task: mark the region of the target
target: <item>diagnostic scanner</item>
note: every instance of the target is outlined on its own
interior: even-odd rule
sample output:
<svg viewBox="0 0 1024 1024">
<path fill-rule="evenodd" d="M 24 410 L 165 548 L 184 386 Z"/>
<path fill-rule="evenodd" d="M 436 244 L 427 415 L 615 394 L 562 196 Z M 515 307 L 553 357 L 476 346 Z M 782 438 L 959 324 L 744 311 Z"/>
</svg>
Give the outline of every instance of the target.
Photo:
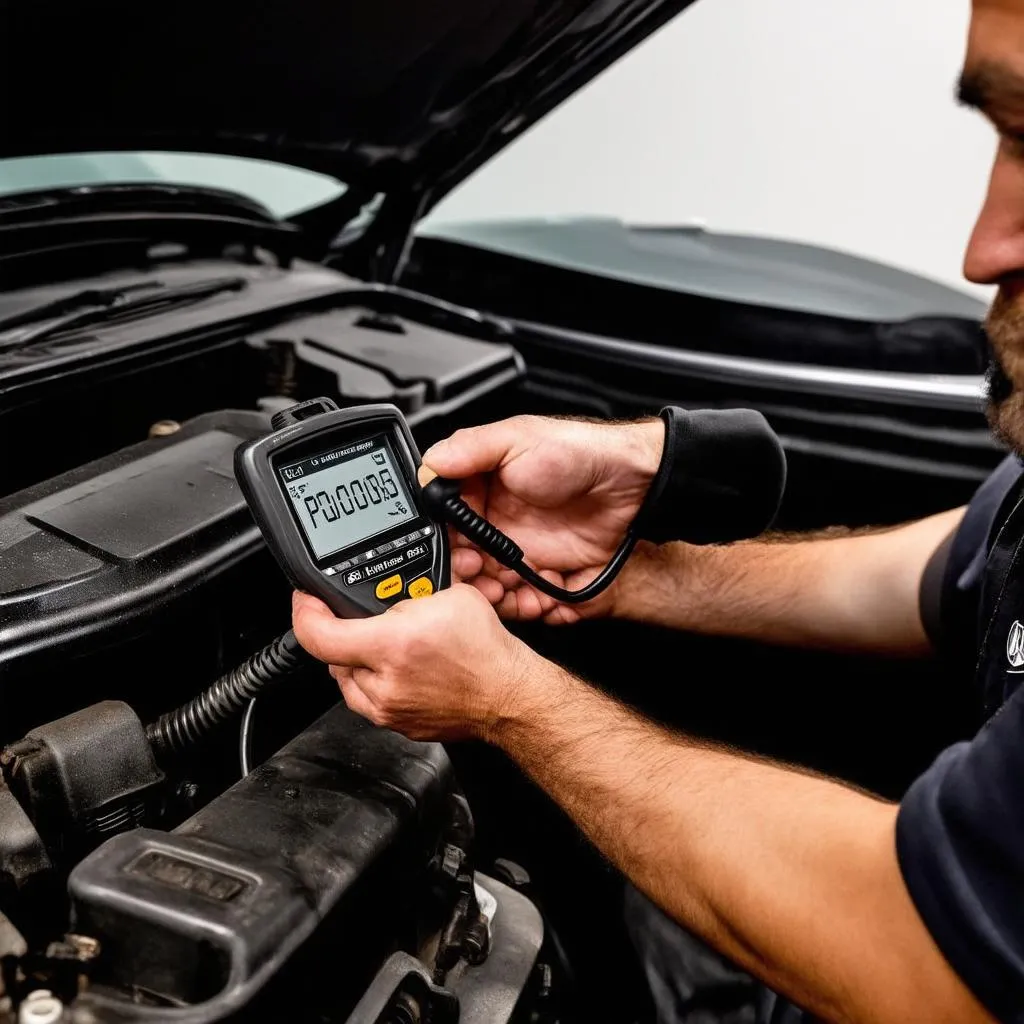
<svg viewBox="0 0 1024 1024">
<path fill-rule="evenodd" d="M 450 584 L 450 561 L 447 531 L 425 509 L 416 475 L 421 456 L 403 415 L 394 405 L 382 404 L 340 409 L 328 398 L 318 398 L 295 405 L 274 415 L 270 434 L 236 449 L 234 474 L 266 543 L 293 587 L 321 598 L 339 618 L 356 618 L 379 614 L 399 600 L 426 596 Z"/>
</svg>

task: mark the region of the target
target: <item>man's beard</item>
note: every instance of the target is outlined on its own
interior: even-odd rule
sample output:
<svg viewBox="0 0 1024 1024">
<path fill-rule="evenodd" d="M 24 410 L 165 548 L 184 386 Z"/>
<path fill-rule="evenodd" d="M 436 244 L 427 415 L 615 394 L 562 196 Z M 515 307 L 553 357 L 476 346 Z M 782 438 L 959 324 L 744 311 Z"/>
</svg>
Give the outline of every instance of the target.
<svg viewBox="0 0 1024 1024">
<path fill-rule="evenodd" d="M 986 376 L 987 415 L 990 426 L 997 436 L 1018 455 L 1024 457 L 1024 303 L 1009 300 L 1000 290 L 986 319 L 986 331 L 989 341 L 991 359 Z"/>
</svg>

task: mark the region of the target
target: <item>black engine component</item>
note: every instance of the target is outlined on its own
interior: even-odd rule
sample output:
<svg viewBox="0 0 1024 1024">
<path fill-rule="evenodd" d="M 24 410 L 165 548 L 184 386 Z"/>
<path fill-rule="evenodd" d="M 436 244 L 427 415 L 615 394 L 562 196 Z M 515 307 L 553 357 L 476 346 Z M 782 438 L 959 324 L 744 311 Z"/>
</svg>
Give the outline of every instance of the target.
<svg viewBox="0 0 1024 1024">
<path fill-rule="evenodd" d="M 16 797 L 6 785 L 0 785 L 0 900 L 5 914 L 22 922 L 40 917 L 53 880 L 53 864 L 41 837 Z"/>
<path fill-rule="evenodd" d="M 190 1022 L 215 1021 L 244 1010 L 249 1019 L 344 1020 L 396 945 L 426 961 L 451 917 L 454 902 L 444 869 L 454 814 L 457 837 L 465 826 L 450 764 L 440 745 L 416 743 L 369 724 L 339 704 L 273 757 L 168 835 L 143 828 L 111 839 L 74 868 L 69 881 L 75 932 L 97 938 L 105 954 L 94 970 L 92 987 L 77 1000 L 74 1013 L 92 1021 L 153 1020 L 153 1004 L 191 1005 Z M 543 936 L 539 916 L 526 899 L 492 883 L 510 903 L 509 913 L 495 912 L 493 948 L 487 963 L 463 973 L 491 979 L 490 1003 L 499 1005 L 491 1021 L 507 1020 L 531 970 Z M 302 944 L 316 930 L 315 948 Z M 332 972 L 332 985 L 323 985 L 324 971 Z"/>
<path fill-rule="evenodd" d="M 141 723 L 128 704 L 108 700 L 32 730 L 25 738 L 6 747 L 0 755 L 5 781 L 30 818 L 54 861 L 66 865 L 110 836 L 154 820 L 160 808 L 164 776 L 156 764 Z"/>
<path fill-rule="evenodd" d="M 166 714 L 144 729 L 132 708 L 120 701 L 105 701 L 39 727 L 0 751 L 0 899 L 3 907 L 21 919 L 26 912 L 38 924 L 53 911 L 59 914 L 59 887 L 74 863 L 110 836 L 158 821 L 178 800 L 165 801 L 165 779 L 153 755 L 180 769 L 173 756 L 193 751 L 199 741 L 240 711 L 256 694 L 310 662 L 290 630 L 180 708 Z M 186 792 L 197 788 L 185 782 L 176 793 L 188 804 Z M 36 905 L 28 912 L 25 907 L 31 896 Z"/>
<path fill-rule="evenodd" d="M 200 581 L 208 583 L 262 543 L 233 477 L 232 454 L 239 443 L 266 432 L 270 418 L 257 412 L 217 412 L 197 417 L 170 436 L 146 440 L 0 501 L 0 558 L 4 566 L 0 587 L 0 671 L 23 661 L 63 659 L 97 642 L 136 631 L 149 615 L 180 599 Z"/>
<path fill-rule="evenodd" d="M 525 368 L 516 351 L 510 346 L 458 335 L 423 323 L 395 318 L 395 312 L 425 319 L 438 317 L 438 304 L 414 294 L 383 290 L 350 294 L 351 307 L 302 318 L 274 330 L 253 335 L 247 341 L 254 351 L 266 353 L 284 385 L 278 392 L 288 395 L 299 381 L 306 381 L 305 393 L 337 394 L 340 405 L 380 402 L 394 403 L 414 422 L 425 415 L 437 415 L 440 409 L 462 406 L 522 376 Z M 477 314 L 470 322 L 468 312 L 442 304 L 461 325 L 477 334 L 492 333 Z M 365 306 L 356 304 L 359 299 L 369 300 Z"/>
<path fill-rule="evenodd" d="M 347 1020 L 346 1024 L 404 1024 L 425 1019 L 434 1024 L 456 1024 L 459 1020 L 459 1002 L 451 991 L 433 983 L 428 972 L 418 960 L 407 954 L 399 952 L 392 955 L 376 977 L 366 993 Z"/>
</svg>

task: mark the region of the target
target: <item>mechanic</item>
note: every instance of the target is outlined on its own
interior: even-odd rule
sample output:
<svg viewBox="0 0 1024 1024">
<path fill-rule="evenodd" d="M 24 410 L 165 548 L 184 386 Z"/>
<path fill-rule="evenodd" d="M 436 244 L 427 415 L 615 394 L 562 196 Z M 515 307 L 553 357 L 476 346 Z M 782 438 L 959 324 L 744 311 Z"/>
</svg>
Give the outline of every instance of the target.
<svg viewBox="0 0 1024 1024">
<path fill-rule="evenodd" d="M 453 570 L 464 581 L 426 600 L 403 602 L 375 619 L 339 621 L 314 597 L 295 595 L 293 626 L 304 647 L 329 665 L 350 708 L 417 739 L 481 738 L 501 748 L 566 810 L 602 852 L 668 916 L 764 983 L 756 1020 L 898 1021 L 1024 1021 L 1024 690 L 1024 568 L 1024 482 L 1019 457 L 1024 455 L 1024 0 L 975 0 L 960 98 L 985 113 L 1000 134 L 989 190 L 967 253 L 965 271 L 971 281 L 1000 285 L 987 325 L 993 351 L 989 421 L 1014 452 L 968 506 L 894 529 L 865 534 L 753 541 L 722 547 L 641 544 L 614 587 L 587 607 L 558 606 L 464 545 L 453 551 Z M 897 806 L 822 777 L 689 739 L 653 724 L 535 653 L 504 629 L 495 610 L 504 618 L 570 623 L 580 617 L 615 616 L 682 629 L 779 643 L 907 656 L 936 652 L 972 669 L 989 718 L 974 740 L 945 750 Z M 465 479 L 465 495 L 557 581 L 578 589 L 605 564 L 639 508 L 661 457 L 666 432 L 661 420 L 622 425 L 521 418 L 456 433 L 427 452 L 424 463 L 441 475 Z M 659 995 L 671 1002 L 670 969 Z"/>
</svg>

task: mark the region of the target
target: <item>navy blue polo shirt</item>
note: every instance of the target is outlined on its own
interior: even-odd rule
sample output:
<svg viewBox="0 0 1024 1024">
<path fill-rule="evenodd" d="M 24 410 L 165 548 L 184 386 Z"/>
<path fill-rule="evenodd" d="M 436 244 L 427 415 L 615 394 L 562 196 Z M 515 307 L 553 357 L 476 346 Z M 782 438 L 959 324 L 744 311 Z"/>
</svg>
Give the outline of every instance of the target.
<svg viewBox="0 0 1024 1024">
<path fill-rule="evenodd" d="M 985 711 L 984 723 L 973 740 L 949 747 L 911 787 L 900 806 L 897 827 L 897 852 L 902 873 L 917 910 L 949 963 L 981 1002 L 1000 1021 L 1024 1024 L 1024 688 L 1024 478 L 1020 461 L 1009 457 L 979 490 L 955 536 L 937 554 L 922 583 L 922 614 L 941 657 L 974 676 Z"/>
</svg>

